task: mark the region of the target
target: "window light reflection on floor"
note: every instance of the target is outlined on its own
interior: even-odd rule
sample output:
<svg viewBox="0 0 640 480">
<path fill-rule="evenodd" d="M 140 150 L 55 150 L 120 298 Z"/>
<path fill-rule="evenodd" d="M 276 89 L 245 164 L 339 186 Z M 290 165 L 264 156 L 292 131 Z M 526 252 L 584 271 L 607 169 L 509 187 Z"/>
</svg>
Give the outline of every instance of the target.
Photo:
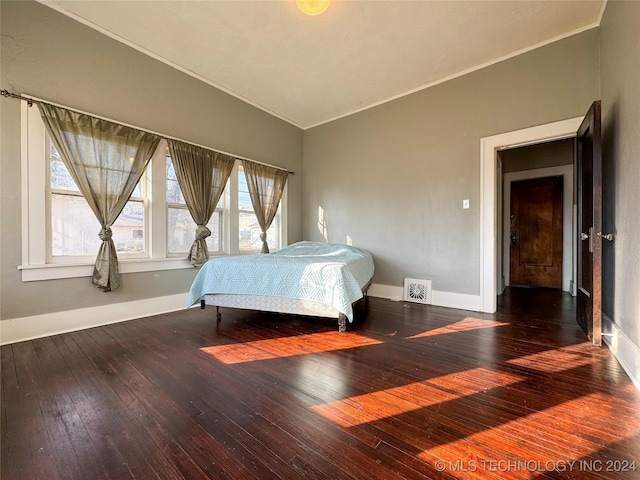
<svg viewBox="0 0 640 480">
<path fill-rule="evenodd" d="M 454 333 L 473 330 L 487 328 L 492 328 L 509 325 L 509 323 L 494 321 L 496 320 L 489 320 L 467 317 L 461 321 L 432 330 L 425 331 L 425 332 L 408 337 L 406 338 L 419 338 L 445 334 Z"/>
<path fill-rule="evenodd" d="M 292 336 L 273 339 L 269 339 L 200 348 L 200 350 L 212 356 L 225 364 L 231 364 L 287 357 L 347 349 L 383 343 L 381 342 L 355 333 L 341 332 L 336 331 Z"/>
<path fill-rule="evenodd" d="M 516 383 L 523 380 L 523 376 L 482 368 L 478 368 L 431 379 L 391 388 L 311 407 L 311 410 L 344 427 L 376 421 L 444 402 L 454 400 L 464 396 L 475 394 L 486 390 Z"/>
<path fill-rule="evenodd" d="M 592 364 L 601 359 L 594 357 L 591 353 L 581 352 L 578 347 L 565 347 L 557 349 L 545 351 L 508 360 L 505 362 L 511 364 L 516 365 L 530 369 L 548 373 L 556 373 L 565 370 Z M 587 347 L 591 347 L 591 343 L 584 343 Z"/>
<path fill-rule="evenodd" d="M 460 451 L 464 452 L 464 467 L 474 466 L 475 474 L 488 473 L 495 467 L 494 473 L 506 472 L 511 474 L 518 473 L 517 478 L 539 478 L 546 471 L 565 467 L 571 462 L 579 462 L 596 454 L 603 449 L 603 444 L 589 440 L 591 430 L 599 433 L 592 438 L 596 438 L 604 431 L 608 432 L 611 444 L 631 439 L 640 433 L 640 418 L 633 417 L 624 422 L 616 422 L 608 414 L 607 409 L 608 399 L 606 394 L 594 393 L 559 404 L 501 424 L 492 428 L 484 428 L 480 431 L 473 432 L 461 439 L 433 446 L 430 439 L 425 438 L 423 445 L 412 445 L 422 451 L 417 456 L 428 463 L 444 465 L 453 465 L 460 460 Z M 552 451 L 546 446 L 545 437 L 558 437 L 556 418 L 573 418 L 582 427 L 574 432 L 562 432 L 562 437 L 568 436 L 565 449 L 561 451 Z M 583 414 L 586 406 L 590 410 L 589 425 L 585 430 Z M 600 467 L 604 473 L 606 466 L 605 461 L 601 460 Z M 574 475 L 580 473 L 580 465 L 575 465 Z M 509 463 L 498 464 L 498 460 L 509 459 Z M 638 472 L 631 472 L 630 478 Z M 527 440 L 523 444 L 523 435 Z"/>
</svg>

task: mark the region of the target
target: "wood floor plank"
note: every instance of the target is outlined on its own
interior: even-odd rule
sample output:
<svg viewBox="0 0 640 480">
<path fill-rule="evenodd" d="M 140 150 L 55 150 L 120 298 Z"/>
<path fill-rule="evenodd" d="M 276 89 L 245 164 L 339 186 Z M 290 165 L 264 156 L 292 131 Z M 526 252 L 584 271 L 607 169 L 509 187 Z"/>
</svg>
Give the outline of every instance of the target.
<svg viewBox="0 0 640 480">
<path fill-rule="evenodd" d="M 234 444 L 234 439 L 228 436 L 227 432 L 235 429 L 245 437 L 245 433 L 248 433 L 249 423 L 255 422 L 251 417 L 255 415 L 255 410 L 244 407 L 243 399 L 251 397 L 256 389 L 260 389 L 260 386 L 247 386 L 245 379 L 237 375 L 225 376 L 217 375 L 224 389 L 218 390 L 213 384 L 207 387 L 205 379 L 194 376 L 190 371 L 186 371 L 181 374 L 183 382 L 182 392 L 187 394 L 187 398 L 199 392 L 202 405 L 200 412 L 208 412 L 207 415 L 198 416 L 198 421 L 207 426 L 207 430 L 218 436 L 223 435 L 220 439 L 227 443 Z M 259 432 L 265 444 L 274 438 L 274 430 L 278 431 L 274 424 L 270 424 L 268 438 Z M 271 452 L 280 450 L 284 443 L 270 446 Z M 305 429 L 298 424 L 295 429 L 298 436 Z M 288 436 L 286 440 L 295 445 L 296 437 Z M 226 391 L 230 385 L 235 396 L 229 396 Z M 233 448 L 246 448 L 242 442 Z M 269 462 L 271 453 L 262 461 Z M 200 365 L 193 364 L 194 370 L 198 370 Z M 279 455 L 283 457 L 291 456 L 289 453 Z M 305 456 L 309 458 L 309 451 L 305 451 Z M 190 392 L 190 390 L 195 387 L 197 392 Z M 211 403 L 208 398 L 215 399 L 215 402 Z M 342 471 L 340 476 L 335 478 L 345 477 Z M 199 405 L 192 401 L 194 407 Z M 325 459 L 323 467 L 327 467 Z M 264 478 L 262 473 L 258 478 Z M 162 382 L 162 377 L 157 379 Z M 265 390 L 264 384 L 261 390 Z M 203 355 L 200 359 L 206 358 Z"/>
<path fill-rule="evenodd" d="M 591 346 L 576 323 L 574 298 L 556 290 L 510 289 L 499 300 L 499 311 L 493 315 L 372 298 L 356 308 L 360 319 L 345 335 L 336 332 L 334 321 L 223 308 L 223 321 L 217 324 L 214 309 L 182 311 L 1 347 L 2 387 L 0 398 L 2 478 L 139 479 L 462 479 L 631 479 L 640 474 L 640 393 L 608 350 Z M 611 468 L 636 461 L 636 471 L 606 471 L 608 461 Z M 562 462 L 573 462 L 573 470 L 561 469 Z"/>
<path fill-rule="evenodd" d="M 74 454 L 73 459 L 75 470 L 72 475 L 62 475 L 70 478 L 77 477 L 80 473 L 99 478 L 106 473 L 101 467 L 97 453 L 93 447 L 92 439 L 85 427 L 70 393 L 77 388 L 76 378 L 70 373 L 67 363 L 60 354 L 51 337 L 39 339 L 33 341 L 39 353 L 39 360 L 45 382 L 41 382 L 41 390 L 48 399 L 48 407 L 54 412 L 53 416 L 59 419 L 60 430 L 57 435 L 63 437 L 63 441 L 58 440 L 67 450 L 70 445 L 65 445 L 64 441 L 68 440 Z M 71 463 L 67 458 L 62 463 Z"/>
<path fill-rule="evenodd" d="M 61 478 L 46 423 L 40 404 L 37 375 L 33 373 L 38 367 L 32 342 L 21 342 L 4 348 L 12 348 L 14 357 L 17 383 L 14 392 L 7 391 L 7 402 L 10 395 L 14 395 L 12 405 L 7 405 L 8 423 L 8 437 L 12 439 L 10 448 L 14 446 L 19 453 L 18 471 L 15 478 Z M 4 367 L 1 374 L 5 374 Z M 9 411 L 10 406 L 13 411 Z"/>
<path fill-rule="evenodd" d="M 2 405 L 2 426 L 0 434 L 3 440 L 0 444 L 2 459 L 0 466 L 2 472 L 12 471 L 26 476 L 25 467 L 31 463 L 27 460 L 31 457 L 31 451 L 27 437 L 22 435 L 26 425 L 22 411 L 23 404 L 21 400 L 20 391 L 15 362 L 13 345 L 0 346 L 2 367 L 0 373 L 2 380 L 1 384 L 2 392 L 0 392 Z"/>
<path fill-rule="evenodd" d="M 208 397 L 217 399 L 219 401 L 214 405 L 210 405 L 202 408 L 213 413 L 219 407 L 215 405 L 229 405 L 231 407 L 225 409 L 227 417 L 231 419 L 235 417 L 238 409 L 242 404 L 242 398 L 248 398 L 252 396 L 252 389 L 260 389 L 264 390 L 269 387 L 270 380 L 262 376 L 261 381 L 267 380 L 267 384 L 253 386 L 244 392 L 240 389 L 245 388 L 244 381 L 237 385 L 233 385 L 233 391 L 239 393 L 238 399 L 232 398 L 225 399 L 225 392 L 212 391 Z M 310 426 L 304 427 L 304 418 L 297 418 L 296 423 L 297 427 L 296 436 L 303 430 L 307 433 L 309 438 L 313 437 L 310 433 L 314 427 Z M 283 417 L 287 418 L 291 417 L 293 409 L 296 405 L 289 405 Z M 187 381 L 186 384 L 202 385 L 202 382 L 195 379 L 192 381 Z M 229 385 L 234 381 L 230 378 L 226 378 L 222 384 Z M 245 418 L 250 417 L 254 410 L 248 410 L 245 414 Z M 267 393 L 270 396 L 274 395 L 275 391 L 271 390 Z M 307 408 L 302 407 L 303 415 L 307 413 Z M 295 437 L 291 437 L 289 441 L 295 441 Z M 281 405 L 274 405 L 274 407 L 281 408 Z M 309 456 L 309 451 L 307 451 L 305 456 Z M 286 398 L 284 398 L 282 403 L 286 402 Z M 345 475 L 343 471 L 340 477 Z M 326 464 L 323 468 L 327 469 Z M 186 371 L 187 378 L 189 374 Z M 246 427 L 246 423 L 242 425 Z M 314 449 L 319 447 L 314 446 Z"/>
<path fill-rule="evenodd" d="M 108 345 L 104 346 L 94 341 L 90 329 L 68 334 L 87 359 L 78 366 L 81 370 L 78 374 L 87 376 L 91 381 L 83 386 L 87 399 L 92 406 L 83 421 L 91 426 L 92 437 L 101 437 L 108 451 L 116 456 L 111 460 L 116 462 L 114 466 L 118 468 L 119 475 L 137 477 L 140 472 L 146 472 L 147 478 L 162 478 L 145 455 L 145 451 L 140 447 L 141 443 L 149 448 L 151 442 L 141 441 L 145 436 L 136 417 L 126 406 L 113 387 L 113 383 L 118 381 L 118 376 L 121 366 L 119 353 Z M 92 410 L 98 414 L 92 415 Z"/>
<path fill-rule="evenodd" d="M 145 379 L 141 376 L 136 368 L 124 360 L 125 356 L 123 352 L 119 352 L 119 361 L 117 367 L 117 375 L 112 375 L 109 379 L 109 385 L 115 395 L 127 411 L 129 418 L 126 436 L 128 443 L 127 451 L 132 450 L 137 453 L 128 457 L 134 459 L 134 463 L 127 462 L 132 471 L 143 470 L 150 468 L 159 479 L 170 478 L 189 478 L 182 475 L 181 470 L 187 471 L 189 475 L 199 475 L 192 478 L 207 478 L 202 473 L 184 464 L 175 465 L 175 460 L 182 458 L 177 450 L 171 447 L 180 447 L 172 444 L 162 430 L 154 422 L 154 412 L 139 401 L 136 393 Z M 109 355 L 109 350 L 117 350 L 119 347 L 105 331 L 100 329 L 92 329 L 87 332 L 93 343 L 91 347 L 94 352 Z M 148 394 L 151 399 L 162 399 L 165 395 L 155 387 Z M 101 351 L 105 345 L 110 346 L 106 352 Z M 138 438 L 146 438 L 149 440 L 141 443 Z M 166 457 L 171 456 L 174 462 Z"/>
<path fill-rule="evenodd" d="M 216 428 L 208 431 L 203 429 L 199 431 L 198 437 L 205 437 L 206 444 L 203 449 L 217 454 L 207 459 L 204 466 L 223 465 L 233 469 L 238 478 L 242 473 L 242 478 L 270 478 L 270 469 L 264 470 L 262 465 L 255 463 L 250 466 L 244 463 L 241 451 L 245 448 L 243 442 L 228 433 L 230 426 L 224 424 L 227 419 L 215 419 Z M 142 398 L 153 398 L 157 400 L 160 392 L 169 392 L 174 403 L 185 390 L 185 384 L 188 380 L 187 374 L 176 377 L 164 368 L 169 364 L 163 359 L 157 361 L 156 355 L 144 356 L 137 363 L 140 374 L 136 381 L 137 389 L 142 392 L 146 389 L 150 390 Z M 194 421 L 193 425 L 194 429 L 201 425 L 203 411 L 198 409 L 197 396 L 193 395 L 183 401 L 182 408 L 176 408 L 172 405 L 159 405 L 154 415 L 163 421 L 164 425 L 170 426 L 185 413 L 192 413 L 182 421 Z M 194 438 L 186 438 L 182 436 L 179 441 L 187 448 L 190 441 L 198 441 Z M 138 352 L 149 350 L 147 344 L 136 347 Z M 120 340 L 123 345 L 127 346 L 126 336 Z M 158 377 L 154 377 L 153 372 L 162 373 Z M 147 363 L 151 374 L 147 376 Z M 201 385 L 201 381 L 194 384 Z M 153 392 L 154 387 L 158 392 Z M 203 392 L 197 392 L 200 396 Z M 169 413 L 171 418 L 167 417 Z"/>
</svg>

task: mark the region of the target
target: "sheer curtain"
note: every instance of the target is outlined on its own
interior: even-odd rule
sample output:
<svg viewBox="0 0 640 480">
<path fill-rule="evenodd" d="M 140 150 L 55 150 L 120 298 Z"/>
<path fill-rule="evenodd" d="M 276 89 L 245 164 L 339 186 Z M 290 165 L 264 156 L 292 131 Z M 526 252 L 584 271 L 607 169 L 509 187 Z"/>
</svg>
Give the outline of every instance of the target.
<svg viewBox="0 0 640 480">
<path fill-rule="evenodd" d="M 168 139 L 170 153 L 177 179 L 188 209 L 197 226 L 195 240 L 189 252 L 189 261 L 196 267 L 200 267 L 208 260 L 209 256 L 206 239 L 211 233 L 207 225 L 215 210 L 233 168 L 235 158 L 224 154 L 175 140 Z"/>
<path fill-rule="evenodd" d="M 262 244 L 261 253 L 269 253 L 266 233 L 274 218 L 284 190 L 289 173 L 285 170 L 270 167 L 250 161 L 243 161 L 243 168 L 249 193 L 256 217 L 262 231 L 260 237 Z"/>
<path fill-rule="evenodd" d="M 72 178 L 100 223 L 102 228 L 98 234 L 102 242 L 98 252 L 94 268 L 92 283 L 106 291 L 116 290 L 120 285 L 119 270 L 116 250 L 112 238 L 111 228 L 129 199 L 159 143 L 160 137 L 156 135 L 87 115 L 44 103 L 37 103 L 47 130 Z"/>
</svg>

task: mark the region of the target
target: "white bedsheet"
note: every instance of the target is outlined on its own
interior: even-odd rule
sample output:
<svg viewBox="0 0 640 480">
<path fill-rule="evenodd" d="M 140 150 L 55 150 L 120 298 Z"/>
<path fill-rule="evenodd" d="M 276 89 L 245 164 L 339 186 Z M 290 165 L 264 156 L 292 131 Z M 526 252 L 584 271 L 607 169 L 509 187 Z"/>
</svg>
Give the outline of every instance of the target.
<svg viewBox="0 0 640 480">
<path fill-rule="evenodd" d="M 372 278 L 374 271 L 373 257 L 367 251 L 347 245 L 310 242 L 305 241 L 291 245 L 271 254 L 262 254 L 217 258 L 209 260 L 201 269 L 194 280 L 189 293 L 188 307 L 200 301 L 205 294 L 231 294 L 264 295 L 292 298 L 317 302 L 329 305 L 345 315 L 349 321 L 353 320 L 352 304 L 363 296 L 362 290 Z"/>
</svg>

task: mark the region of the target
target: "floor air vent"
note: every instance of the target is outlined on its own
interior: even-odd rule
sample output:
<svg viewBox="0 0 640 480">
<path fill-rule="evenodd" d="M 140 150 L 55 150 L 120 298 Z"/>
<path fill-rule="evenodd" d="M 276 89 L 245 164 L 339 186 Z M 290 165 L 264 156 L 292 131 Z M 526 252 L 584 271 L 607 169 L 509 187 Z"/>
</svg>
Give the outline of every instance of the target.
<svg viewBox="0 0 640 480">
<path fill-rule="evenodd" d="M 431 304 L 432 282 L 429 280 L 414 279 L 410 278 L 405 278 L 404 283 L 404 300 L 407 301 L 425 304 Z"/>
</svg>

